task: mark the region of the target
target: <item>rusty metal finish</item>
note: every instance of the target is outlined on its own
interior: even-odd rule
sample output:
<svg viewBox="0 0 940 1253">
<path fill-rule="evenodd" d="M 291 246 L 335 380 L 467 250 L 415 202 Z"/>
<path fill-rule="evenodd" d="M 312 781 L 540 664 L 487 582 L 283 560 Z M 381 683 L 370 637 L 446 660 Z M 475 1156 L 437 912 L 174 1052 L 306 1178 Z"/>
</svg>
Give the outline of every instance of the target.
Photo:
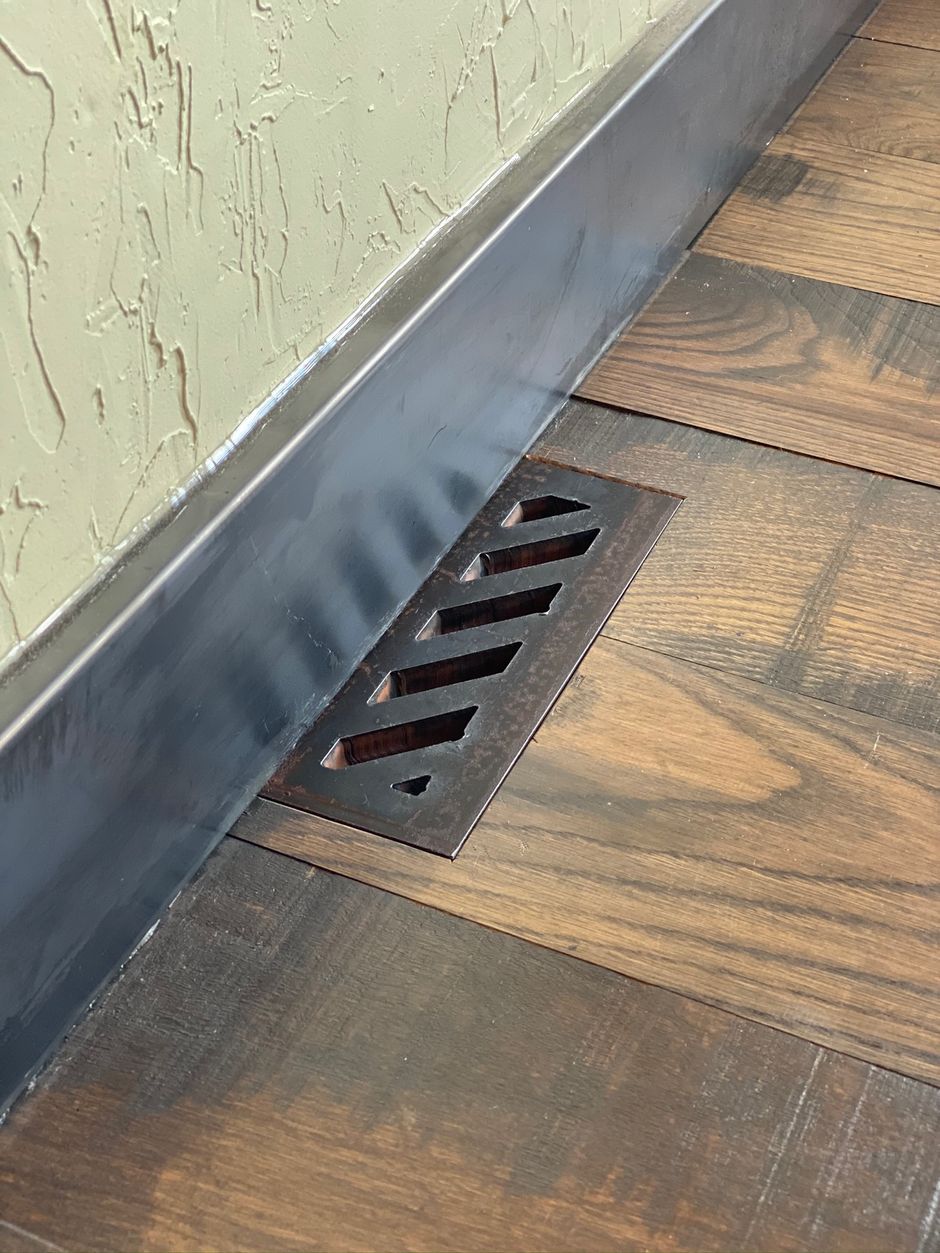
<svg viewBox="0 0 940 1253">
<path fill-rule="evenodd" d="M 509 769 L 556 699 L 680 503 L 676 497 L 526 460 L 512 473 L 264 789 L 265 797 L 454 858 Z"/>
</svg>

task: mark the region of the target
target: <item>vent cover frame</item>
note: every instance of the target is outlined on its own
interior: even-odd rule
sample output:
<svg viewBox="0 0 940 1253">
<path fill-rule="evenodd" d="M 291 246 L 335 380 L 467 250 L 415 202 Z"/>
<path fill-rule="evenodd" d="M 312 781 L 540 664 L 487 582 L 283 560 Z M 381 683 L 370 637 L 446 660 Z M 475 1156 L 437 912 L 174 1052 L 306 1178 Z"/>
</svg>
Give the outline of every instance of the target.
<svg viewBox="0 0 940 1253">
<path fill-rule="evenodd" d="M 454 858 L 520 754 L 553 705 L 680 504 L 680 497 L 532 460 L 520 462 L 264 788 L 264 797 L 446 857 Z M 528 564 L 510 568 L 514 548 Z M 416 690 L 408 691 L 409 674 L 421 676 Z"/>
</svg>

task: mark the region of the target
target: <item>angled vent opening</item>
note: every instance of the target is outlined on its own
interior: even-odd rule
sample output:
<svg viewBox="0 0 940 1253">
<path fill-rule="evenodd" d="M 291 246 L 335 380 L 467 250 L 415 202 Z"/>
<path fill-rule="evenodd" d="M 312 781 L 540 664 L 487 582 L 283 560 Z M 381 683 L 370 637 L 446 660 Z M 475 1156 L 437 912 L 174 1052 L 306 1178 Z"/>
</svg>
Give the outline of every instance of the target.
<svg viewBox="0 0 940 1253">
<path fill-rule="evenodd" d="M 518 502 L 508 513 L 502 523 L 502 527 L 510 527 L 523 523 L 588 510 L 590 506 L 577 500 L 550 494 Z"/>
<path fill-rule="evenodd" d="M 599 527 L 582 532 L 480 553 L 465 570 L 460 581 L 471 581 L 488 576 L 581 556 L 588 552 L 600 532 Z"/>
<path fill-rule="evenodd" d="M 431 775 L 424 775 L 397 782 L 391 785 L 393 790 L 405 793 L 412 796 L 417 796 L 422 794 L 426 791 L 431 779 Z"/>
<path fill-rule="evenodd" d="M 475 601 L 468 604 L 448 607 L 434 613 L 415 638 L 422 640 L 499 622 L 548 612 L 562 584 L 556 583 L 544 587 Z"/>
<path fill-rule="evenodd" d="M 498 647 L 390 672 L 376 690 L 369 703 L 378 703 L 403 696 L 450 686 L 455 684 L 494 676 L 504 672 L 521 646 L 521 641 Z"/>
<path fill-rule="evenodd" d="M 322 765 L 330 769 L 339 770 L 370 761 L 462 739 L 478 707 L 471 707 L 404 723 L 394 726 L 338 739 L 322 761 Z"/>
</svg>

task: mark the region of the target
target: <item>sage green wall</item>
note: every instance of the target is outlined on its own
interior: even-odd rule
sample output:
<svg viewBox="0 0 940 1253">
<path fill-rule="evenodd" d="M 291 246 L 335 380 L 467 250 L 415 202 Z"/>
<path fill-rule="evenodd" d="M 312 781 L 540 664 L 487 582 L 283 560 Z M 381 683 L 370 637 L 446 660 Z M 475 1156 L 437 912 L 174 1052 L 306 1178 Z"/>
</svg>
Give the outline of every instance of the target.
<svg viewBox="0 0 940 1253">
<path fill-rule="evenodd" d="M 673 0 L 164 0 L 0 0 L 0 105 L 5 127 L 0 186 L 3 261 L 0 350 L 0 659 L 30 634 L 229 436 L 236 425 L 453 211 L 581 90 L 594 81 L 672 5 Z"/>
</svg>

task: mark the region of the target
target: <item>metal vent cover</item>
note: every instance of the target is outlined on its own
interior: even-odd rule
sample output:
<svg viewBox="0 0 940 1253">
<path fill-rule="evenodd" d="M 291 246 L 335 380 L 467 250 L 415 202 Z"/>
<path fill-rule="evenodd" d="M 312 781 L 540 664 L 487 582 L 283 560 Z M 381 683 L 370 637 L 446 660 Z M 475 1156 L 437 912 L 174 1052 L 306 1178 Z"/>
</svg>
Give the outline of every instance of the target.
<svg viewBox="0 0 940 1253">
<path fill-rule="evenodd" d="M 263 790 L 268 798 L 449 857 L 455 856 L 518 756 L 551 707 L 679 505 L 679 498 L 587 474 L 526 460 L 513 471 Z"/>
</svg>

